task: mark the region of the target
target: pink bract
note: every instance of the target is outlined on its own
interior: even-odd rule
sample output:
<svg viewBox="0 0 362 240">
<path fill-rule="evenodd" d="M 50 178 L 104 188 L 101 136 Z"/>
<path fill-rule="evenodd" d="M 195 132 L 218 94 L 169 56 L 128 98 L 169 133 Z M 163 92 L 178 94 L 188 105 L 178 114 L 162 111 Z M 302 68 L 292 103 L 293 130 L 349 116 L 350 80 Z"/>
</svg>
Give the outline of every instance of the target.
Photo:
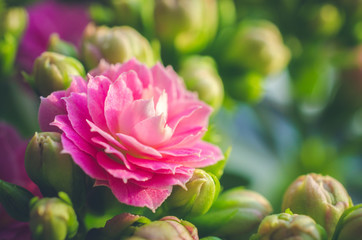
<svg viewBox="0 0 362 240">
<path fill-rule="evenodd" d="M 197 95 L 186 90 L 182 80 L 171 67 L 165 67 L 158 63 L 151 69 L 133 59 L 123 64 L 110 65 L 102 61 L 100 66 L 88 75 L 88 82 L 79 77 L 74 79 L 69 89 L 52 93 L 46 98 L 42 98 L 39 113 L 39 122 L 43 131 L 58 131 L 62 133 L 62 141 L 65 153 L 69 153 L 86 174 L 95 179 L 97 185 L 107 185 L 120 202 L 130 205 L 150 208 L 154 211 L 171 194 L 173 184 L 183 186 L 191 177 L 195 168 L 199 168 L 211 165 L 223 158 L 221 151 L 218 147 L 201 140 L 208 124 L 208 119 L 212 109 L 197 98 Z"/>
</svg>

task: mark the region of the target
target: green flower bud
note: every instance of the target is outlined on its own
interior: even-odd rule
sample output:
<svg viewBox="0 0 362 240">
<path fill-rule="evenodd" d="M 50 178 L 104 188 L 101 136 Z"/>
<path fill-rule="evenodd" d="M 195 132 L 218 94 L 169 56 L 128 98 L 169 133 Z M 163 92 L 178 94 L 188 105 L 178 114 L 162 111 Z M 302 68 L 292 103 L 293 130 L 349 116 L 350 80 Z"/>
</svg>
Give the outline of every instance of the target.
<svg viewBox="0 0 362 240">
<path fill-rule="evenodd" d="M 157 240 L 161 239 L 168 240 L 176 240 L 180 239 L 187 240 L 195 240 L 199 239 L 197 230 L 194 225 L 187 221 L 181 220 L 175 217 L 171 216 L 167 216 L 157 221 L 152 222 L 144 225 L 136 229 L 132 236 L 126 240 Z"/>
<path fill-rule="evenodd" d="M 61 134 L 54 132 L 45 132 L 41 133 L 36 133 L 29 143 L 25 155 L 25 167 L 29 176 L 39 187 L 44 196 L 55 196 L 60 191 L 66 192 L 77 206 L 83 202 L 85 197 L 85 178 L 84 174 L 80 169 L 73 161 L 70 155 L 62 153 L 63 148 L 61 142 Z"/>
<path fill-rule="evenodd" d="M 336 230 L 333 236 L 332 240 L 354 240 L 359 239 L 362 235 L 362 204 L 360 204 L 346 210 L 345 211 L 341 217 L 336 228 Z"/>
<path fill-rule="evenodd" d="M 5 33 L 4 36 L 0 36 L 0 74 L 1 76 L 5 76 L 10 75 L 13 69 L 14 65 L 14 63 L 17 51 L 17 47 L 18 45 L 17 40 L 13 35 L 9 33 Z"/>
<path fill-rule="evenodd" d="M 337 33 L 340 29 L 342 25 L 342 17 L 339 9 L 335 6 L 331 4 L 324 4 L 322 5 L 316 6 L 312 9 L 308 9 L 308 11 L 305 15 L 307 16 L 310 27 L 318 36 L 327 36 L 325 37 L 331 36 Z"/>
<path fill-rule="evenodd" d="M 114 217 L 106 222 L 104 228 L 94 229 L 88 232 L 86 239 L 89 240 L 108 240 L 119 239 L 123 237 L 132 235 L 137 228 L 143 225 L 152 222 L 145 217 L 131 214 L 129 213 L 123 213 Z"/>
<path fill-rule="evenodd" d="M 276 26 L 270 22 L 263 20 L 256 20 L 254 21 L 245 21 L 240 24 L 231 40 L 230 44 L 228 44 L 224 54 L 225 60 L 232 65 L 242 67 L 248 70 L 256 71 L 264 75 L 280 72 L 288 63 L 290 59 L 290 51 L 283 43 L 282 35 L 281 34 Z"/>
<path fill-rule="evenodd" d="M 351 199 L 343 185 L 333 178 L 329 176 L 324 176 L 312 173 L 298 177 L 288 188 L 283 197 L 282 209 L 283 211 L 289 208 L 294 213 L 307 215 L 311 217 L 319 224 L 324 227 L 330 239 L 333 233 L 338 221 L 344 210 L 352 206 Z"/>
<path fill-rule="evenodd" d="M 10 8 L 5 11 L 3 15 L 3 16 L 0 17 L 0 32 L 4 34 L 8 33 L 12 35 L 18 40 L 19 40 L 23 33 L 27 25 L 28 20 L 28 16 L 26 10 L 23 8 L 17 7 L 13 7 L 15 8 Z"/>
<path fill-rule="evenodd" d="M 139 29 L 142 24 L 142 6 L 145 2 L 141 0 L 111 0 L 111 7 L 114 9 L 115 13 L 115 23 L 118 25 L 127 25 L 137 29 Z"/>
<path fill-rule="evenodd" d="M 182 62 L 181 67 L 179 73 L 184 79 L 186 85 L 189 90 L 197 92 L 200 99 L 204 101 L 215 109 L 213 111 L 217 111 L 220 107 L 223 101 L 224 95 L 224 90 L 222 81 L 216 69 L 216 62 L 210 57 L 194 56 L 188 58 Z"/>
<path fill-rule="evenodd" d="M 54 52 L 67 56 L 75 58 L 77 58 L 77 51 L 75 46 L 60 39 L 58 34 L 54 33 L 50 36 L 48 44 L 47 51 Z"/>
<path fill-rule="evenodd" d="M 30 200 L 35 196 L 26 189 L 11 183 L 6 182 L 0 179 L 0 202 L 10 216 L 19 221 L 29 221 L 29 204 Z"/>
<path fill-rule="evenodd" d="M 85 71 L 83 66 L 76 58 L 69 57 L 53 52 L 45 52 L 36 59 L 33 68 L 33 72 L 30 80 L 36 90 L 43 96 L 47 96 L 54 91 L 61 90 L 65 89 L 69 87 L 73 76 L 85 76 Z"/>
<path fill-rule="evenodd" d="M 209 212 L 201 216 L 189 219 L 198 229 L 201 236 L 210 235 L 230 239 L 248 239 L 252 234 L 256 232 L 259 225 L 263 218 L 272 212 L 272 208 L 269 202 L 261 195 L 255 192 L 241 188 L 235 188 L 227 191 L 220 195 L 209 211 Z"/>
<path fill-rule="evenodd" d="M 157 36 L 163 45 L 172 45 L 179 51 L 184 53 L 195 52 L 199 51 L 205 48 L 210 41 L 214 38 L 217 28 L 218 20 L 217 1 L 213 0 L 195 0 L 191 1 L 187 0 L 156 0 L 154 12 L 155 29 Z"/>
<path fill-rule="evenodd" d="M 326 234 L 323 228 L 318 225 L 311 217 L 304 215 L 293 214 L 287 213 L 282 213 L 280 214 L 276 214 L 265 217 L 261 223 L 258 229 L 258 233 L 252 236 L 250 240 L 298 240 L 326 240 Z"/>
<path fill-rule="evenodd" d="M 29 225 L 32 232 L 33 239 L 38 240 L 46 240 L 50 239 L 55 240 L 61 240 L 71 238 L 75 236 L 78 230 L 78 223 L 76 214 L 73 208 L 72 209 L 72 204 L 68 196 L 63 192 L 59 192 L 59 198 L 45 198 L 41 199 L 35 198 L 32 199 L 30 209 L 31 207 Z"/>
<path fill-rule="evenodd" d="M 201 215 L 206 213 L 210 208 L 217 196 L 220 190 L 220 184 L 218 179 L 214 176 L 200 169 L 195 169 L 194 173 L 192 177 L 186 184 L 186 189 L 179 186 L 175 186 L 170 197 L 166 200 L 166 204 L 169 209 L 169 211 L 173 213 L 177 216 L 184 217 L 193 217 Z"/>
<path fill-rule="evenodd" d="M 105 26 L 96 27 L 94 24 L 89 24 L 86 28 L 84 32 L 82 44 L 82 57 L 88 69 L 96 67 L 101 59 L 105 59 L 108 63 L 122 63 L 134 57 L 149 66 L 154 65 L 156 60 L 150 44 L 144 37 L 131 27 L 125 26 L 109 28 Z"/>
<path fill-rule="evenodd" d="M 262 99 L 264 95 L 264 78 L 261 74 L 254 72 L 248 72 L 248 73 L 234 80 L 228 87 L 228 91 L 233 98 L 240 101 L 244 101 L 250 103 L 256 103 L 262 100 Z"/>
</svg>

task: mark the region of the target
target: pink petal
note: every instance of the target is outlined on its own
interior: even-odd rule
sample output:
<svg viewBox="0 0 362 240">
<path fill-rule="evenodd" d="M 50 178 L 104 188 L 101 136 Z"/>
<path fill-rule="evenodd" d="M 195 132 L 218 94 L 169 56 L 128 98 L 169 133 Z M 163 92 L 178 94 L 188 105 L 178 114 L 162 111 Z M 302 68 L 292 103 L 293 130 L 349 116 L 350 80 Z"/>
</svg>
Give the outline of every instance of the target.
<svg viewBox="0 0 362 240">
<path fill-rule="evenodd" d="M 186 188 L 185 184 L 189 181 L 193 174 L 194 170 L 195 169 L 191 168 L 182 167 L 183 172 L 180 167 L 180 173 L 170 174 L 156 174 L 149 180 L 142 182 L 137 182 L 138 185 L 143 187 L 150 188 L 162 188 L 175 185 L 178 185 L 186 189 Z"/>
<path fill-rule="evenodd" d="M 122 73 L 119 77 L 120 78 L 125 82 L 128 88 L 132 91 L 134 100 L 135 99 L 140 99 L 142 95 L 143 87 L 142 83 L 138 77 L 136 72 L 134 70 L 130 70 L 130 71 Z"/>
<path fill-rule="evenodd" d="M 173 163 L 165 162 L 160 160 L 150 159 L 138 158 L 127 154 L 127 160 L 134 165 L 141 168 L 147 169 L 150 171 L 157 173 L 161 173 L 166 174 L 166 173 L 170 174 L 174 174 L 176 173 L 176 169 L 181 167 L 184 166 L 180 163 Z"/>
<path fill-rule="evenodd" d="M 91 145 L 88 141 L 84 140 L 72 127 L 70 122 L 67 116 L 65 115 L 59 115 L 57 116 L 56 116 L 54 121 L 51 125 L 58 127 L 68 139 L 74 143 L 79 149 L 94 157 L 96 156 L 96 151 L 95 147 Z"/>
<path fill-rule="evenodd" d="M 144 119 L 149 118 L 155 116 L 155 111 L 153 99 L 147 100 L 143 99 L 139 99 L 132 102 L 124 111 L 119 117 L 119 129 L 121 133 L 126 134 L 130 134 L 132 129 L 136 123 L 137 123 L 144 120 Z"/>
<path fill-rule="evenodd" d="M 108 128 L 113 133 L 119 132 L 119 117 L 122 113 L 122 112 L 133 100 L 132 92 L 127 87 L 125 82 L 120 78 L 113 83 L 110 87 L 105 102 L 105 116 Z"/>
<path fill-rule="evenodd" d="M 106 132 L 101 129 L 92 122 L 87 120 L 86 121 L 91 128 L 90 131 L 93 132 L 98 133 L 101 138 L 102 136 L 102 139 L 100 141 L 98 137 L 94 137 L 90 139 L 94 140 L 92 139 L 96 139 L 98 140 L 96 143 L 102 142 L 101 141 L 114 146 L 122 150 L 128 150 L 123 145 L 116 140 L 113 136 Z M 101 146 L 103 146 L 102 144 Z"/>
<path fill-rule="evenodd" d="M 170 139 L 172 135 L 172 129 L 168 126 L 166 124 L 166 120 L 164 114 L 161 114 L 161 115 L 149 118 L 142 121 L 136 124 L 133 129 L 132 134 L 136 138 L 142 143 L 149 146 L 157 146 L 162 143 Z"/>
<path fill-rule="evenodd" d="M 88 124 L 86 124 L 87 120 L 91 119 L 87 105 L 87 97 L 85 93 L 73 93 L 68 97 L 63 98 L 65 101 L 69 119 L 73 128 L 84 140 L 89 141 L 94 135 L 90 130 L 90 128 Z"/>
<path fill-rule="evenodd" d="M 82 93 L 86 93 L 87 91 L 87 83 L 82 77 L 78 76 L 74 76 L 72 79 L 72 82 L 70 86 L 66 91 L 66 94 L 64 95 L 68 96 L 73 92 Z"/>
<path fill-rule="evenodd" d="M 155 149 L 149 146 L 145 145 L 141 143 L 131 136 L 126 135 L 124 134 L 118 133 L 115 135 L 117 135 L 122 145 L 124 145 L 129 151 L 129 153 L 135 156 L 149 158 L 155 158 L 157 159 L 162 157 L 162 155 Z"/>
<path fill-rule="evenodd" d="M 87 104 L 92 121 L 99 127 L 102 129 L 106 130 L 108 129 L 104 114 L 104 104 L 111 82 L 109 79 L 103 76 L 94 77 L 94 78 L 90 76 L 90 77 L 88 85 L 88 100 Z"/>
<path fill-rule="evenodd" d="M 100 165 L 101 166 L 111 175 L 115 178 L 122 180 L 126 184 L 130 178 L 136 181 L 145 181 L 150 179 L 153 175 L 152 173 L 139 170 L 135 169 L 131 171 L 126 168 L 123 164 L 112 159 L 104 153 L 102 152 L 98 152 L 97 156 L 97 160 Z"/>
<path fill-rule="evenodd" d="M 105 180 L 107 179 L 107 175 L 103 168 L 98 165 L 95 158 L 82 151 L 70 140 L 69 140 L 63 133 L 61 137 L 63 146 L 63 152 L 71 155 L 75 163 L 80 166 L 81 169 L 88 175 L 93 178 L 99 179 L 101 180 Z"/>
<path fill-rule="evenodd" d="M 134 58 L 122 64 L 119 68 L 117 72 L 118 75 L 120 75 L 125 72 L 127 72 L 131 70 L 136 72 L 139 80 L 142 82 L 143 88 L 147 88 L 149 85 L 153 83 L 152 75 L 150 70 L 147 67 L 147 66 L 139 62 L 137 59 Z"/>
<path fill-rule="evenodd" d="M 178 98 L 178 94 L 176 80 L 178 81 L 178 79 L 173 79 L 164 68 L 160 63 L 157 63 L 151 70 L 154 82 L 154 87 L 165 90 L 168 96 L 168 101 L 169 103 Z"/>
<path fill-rule="evenodd" d="M 114 178 L 110 176 L 109 179 L 109 184 L 111 189 L 113 193 L 120 202 L 130 205 L 134 206 L 143 207 L 147 207 L 153 211 L 155 211 L 166 199 L 170 195 L 172 188 L 171 186 L 165 188 L 155 189 L 149 188 L 145 188 L 131 182 L 129 182 L 126 184 L 121 180 Z"/>
<path fill-rule="evenodd" d="M 49 125 L 50 123 L 54 121 L 55 116 L 63 114 L 66 114 L 66 110 L 65 105 L 62 99 L 65 95 L 65 91 L 56 91 L 51 94 L 46 98 L 41 97 L 41 101 L 38 114 L 38 119 L 41 131 L 45 131 L 56 132 L 60 132 L 58 128 L 54 126 Z"/>
<path fill-rule="evenodd" d="M 169 149 L 185 147 L 191 146 L 201 139 L 202 136 L 206 130 L 205 128 L 201 127 L 196 127 L 194 128 L 182 133 L 174 134 L 172 138 L 168 141 L 163 144 L 159 145 L 158 148 L 160 150 L 165 149 Z"/>
</svg>

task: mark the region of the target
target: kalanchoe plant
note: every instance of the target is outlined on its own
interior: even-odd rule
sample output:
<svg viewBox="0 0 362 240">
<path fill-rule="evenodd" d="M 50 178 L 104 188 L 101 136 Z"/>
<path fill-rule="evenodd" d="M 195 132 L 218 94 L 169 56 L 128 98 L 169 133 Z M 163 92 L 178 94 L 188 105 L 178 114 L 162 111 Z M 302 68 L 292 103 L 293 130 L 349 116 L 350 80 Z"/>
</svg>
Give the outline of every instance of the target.
<svg viewBox="0 0 362 240">
<path fill-rule="evenodd" d="M 300 176 L 289 186 L 283 197 L 282 210 L 289 209 L 294 213 L 307 215 L 311 217 L 319 224 L 324 227 L 328 235 L 329 239 L 331 238 L 338 221 L 344 210 L 352 206 L 353 205 L 350 197 L 343 185 L 335 179 L 329 176 L 324 176 L 312 173 L 311 174 Z"/>
<path fill-rule="evenodd" d="M 38 93 L 42 96 L 47 96 L 54 91 L 63 90 L 69 87 L 73 77 L 76 76 L 85 76 L 85 71 L 83 66 L 77 59 L 53 52 L 45 52 L 35 60 L 33 68 L 32 76 L 28 76 L 27 79 Z"/>
<path fill-rule="evenodd" d="M 36 240 L 45 240 L 49 239 L 56 240 L 62 240 L 73 237 L 77 234 L 79 225 L 76 214 L 72 206 L 72 204 L 68 196 L 63 192 L 59 192 L 59 198 L 45 198 L 39 199 L 36 197 L 31 200 L 30 207 L 30 220 L 29 222 L 32 233 L 32 238 Z"/>
<path fill-rule="evenodd" d="M 154 65 L 157 59 L 156 59 L 151 46 L 147 39 L 144 37 L 134 29 L 128 26 L 115 27 L 111 28 L 104 26 L 97 27 L 92 22 L 86 27 L 83 36 L 81 51 L 82 59 L 88 69 L 92 69 L 98 65 L 100 60 L 103 59 L 110 63 L 122 63 L 134 58 L 150 66 Z"/>
<path fill-rule="evenodd" d="M 220 189 L 220 184 L 218 179 L 214 176 L 200 169 L 195 169 L 192 177 L 186 184 L 186 189 L 179 186 L 174 187 L 171 196 L 166 200 L 165 204 L 168 212 L 172 213 L 177 216 L 184 218 L 193 217 L 205 214 L 210 208 L 213 203 L 216 199 L 219 193 Z"/>
<path fill-rule="evenodd" d="M 255 234 L 249 239 L 254 240 L 293 240 L 291 239 L 300 240 L 328 240 L 324 229 L 315 222 L 310 216 L 294 214 L 289 211 L 285 213 L 275 214 L 265 217 L 259 226 L 257 234 Z"/>
<path fill-rule="evenodd" d="M 199 229 L 200 236 L 207 236 L 211 235 L 223 238 L 232 239 L 248 239 L 252 234 L 256 232 L 259 225 L 263 218 L 272 212 L 272 208 L 269 202 L 261 195 L 253 191 L 240 188 L 235 188 L 224 192 L 219 197 L 206 215 L 188 219 Z"/>
</svg>

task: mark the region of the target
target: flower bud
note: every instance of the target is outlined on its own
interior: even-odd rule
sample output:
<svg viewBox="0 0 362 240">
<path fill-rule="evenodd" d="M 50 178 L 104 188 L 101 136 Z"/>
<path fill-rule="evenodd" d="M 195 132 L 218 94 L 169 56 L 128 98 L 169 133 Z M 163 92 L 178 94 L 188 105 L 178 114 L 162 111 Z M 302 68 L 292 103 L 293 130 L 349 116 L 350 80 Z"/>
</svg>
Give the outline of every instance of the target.
<svg viewBox="0 0 362 240">
<path fill-rule="evenodd" d="M 318 225 L 311 217 L 304 215 L 293 214 L 285 213 L 277 214 L 270 215 L 264 218 L 260 225 L 258 229 L 258 233 L 252 236 L 250 240 L 288 240 L 292 239 L 309 240 L 326 240 L 326 234 L 323 228 Z"/>
<path fill-rule="evenodd" d="M 217 5 L 217 1 L 213 0 L 195 0 L 191 1 L 187 0 L 156 0 L 155 5 L 154 13 L 155 29 L 156 33 L 162 44 L 167 45 L 172 44 L 179 52 L 196 52 L 204 49 L 209 42 L 213 39 L 217 29 L 218 18 Z"/>
<path fill-rule="evenodd" d="M 332 239 L 335 240 L 352 240 L 359 239 L 362 235 L 362 205 L 360 204 L 346 210 L 345 211 L 341 217 L 339 221 Z"/>
<path fill-rule="evenodd" d="M 10 75 L 13 69 L 14 65 L 14 63 L 17 51 L 17 40 L 13 35 L 9 33 L 6 33 L 2 36 L 0 36 L 0 75 L 5 76 Z M 0 81 L 2 80 L 1 78 Z"/>
<path fill-rule="evenodd" d="M 167 206 L 169 209 L 169 211 L 180 217 L 193 217 L 201 215 L 206 213 L 210 208 L 212 204 L 218 195 L 220 188 L 220 184 L 218 179 L 214 176 L 200 169 L 195 169 L 194 173 L 192 177 L 186 184 L 186 189 L 179 186 L 175 186 L 170 197 L 166 201 Z"/>
<path fill-rule="evenodd" d="M 223 101 L 224 95 L 224 90 L 222 81 L 216 69 L 216 62 L 210 57 L 194 56 L 188 58 L 182 62 L 180 71 L 179 72 L 184 79 L 186 85 L 189 90 L 194 91 L 198 93 L 199 98 L 214 108 L 214 111 L 217 111 L 221 105 Z"/>
<path fill-rule="evenodd" d="M 10 216 L 19 221 L 28 221 L 29 217 L 29 205 L 30 199 L 34 197 L 32 193 L 27 190 L 26 189 L 14 184 L 6 182 L 0 179 L 0 202 Z"/>
<path fill-rule="evenodd" d="M 171 216 L 167 216 L 157 221 L 152 222 L 144 225 L 136 229 L 132 236 L 126 240 L 157 240 L 161 239 L 168 240 L 174 240 L 178 239 L 189 240 L 195 240 L 199 239 L 197 230 L 194 225 L 187 221 L 181 220 L 175 217 Z"/>
<path fill-rule="evenodd" d="M 124 213 L 117 215 L 111 219 L 106 222 L 104 228 L 93 229 L 87 233 L 86 240 L 106 240 L 119 239 L 126 236 L 132 235 L 136 228 L 151 222 L 150 220 L 145 217 L 131 214 L 129 213 Z"/>
<path fill-rule="evenodd" d="M 105 26 L 96 27 L 94 24 L 89 24 L 86 28 L 84 32 L 82 44 L 82 57 L 88 69 L 98 66 L 101 59 L 105 59 L 108 63 L 122 63 L 132 58 L 136 58 L 140 61 L 150 66 L 154 64 L 156 60 L 150 44 L 144 37 L 131 27 L 125 26 L 109 28 Z"/>
<path fill-rule="evenodd" d="M 139 0 L 111 0 L 111 7 L 114 9 L 115 13 L 115 23 L 118 25 L 127 25 L 132 27 L 136 29 L 139 29 L 142 24 L 142 7 L 144 3 L 145 5 L 145 1 Z"/>
<path fill-rule="evenodd" d="M 333 234 L 335 228 L 338 221 L 344 210 L 352 206 L 351 199 L 343 185 L 333 178 L 329 176 L 324 176 L 312 173 L 311 174 L 300 176 L 289 186 L 283 197 L 282 209 L 283 211 L 289 208 L 294 213 L 307 215 L 311 217 L 320 225 L 324 227 L 329 237 Z"/>
<path fill-rule="evenodd" d="M 17 7 L 13 7 L 15 8 L 10 8 L 6 10 L 0 18 L 0 32 L 4 34 L 8 33 L 12 35 L 18 40 L 19 40 L 25 29 L 27 25 L 28 20 L 28 16 L 26 10 L 23 8 Z"/>
<path fill-rule="evenodd" d="M 70 43 L 64 41 L 60 39 L 58 34 L 54 33 L 49 37 L 48 48 L 47 46 L 47 51 L 54 52 L 67 56 L 75 58 L 77 58 L 77 51 L 75 46 Z"/>
<path fill-rule="evenodd" d="M 276 26 L 270 22 L 263 20 L 245 21 L 240 24 L 231 40 L 230 44 L 228 44 L 224 54 L 225 60 L 232 65 L 245 68 L 245 69 L 255 71 L 266 75 L 279 72 L 287 65 L 290 59 L 290 51 L 283 43 L 282 36 Z"/>
<path fill-rule="evenodd" d="M 233 98 L 240 101 L 244 101 L 250 103 L 256 103 L 260 101 L 261 101 L 264 96 L 264 78 L 261 74 L 254 72 L 249 72 L 244 75 L 234 80 L 228 87 L 228 91 Z"/>
<path fill-rule="evenodd" d="M 54 91 L 63 90 L 69 87 L 72 80 L 72 76 L 85 76 L 85 71 L 83 65 L 79 61 L 74 58 L 65 56 L 54 52 L 45 52 L 36 59 L 33 68 L 32 79 L 34 87 L 42 96 L 47 96 Z"/>
<path fill-rule="evenodd" d="M 230 239 L 248 239 L 252 234 L 256 232 L 259 225 L 263 218 L 272 212 L 272 208 L 269 202 L 261 195 L 255 192 L 241 188 L 235 188 L 227 191 L 220 195 L 209 211 L 209 212 L 201 216 L 189 219 L 198 229 L 201 236 L 210 235 Z"/>
<path fill-rule="evenodd" d="M 342 25 L 342 17 L 340 12 L 338 8 L 330 3 L 314 6 L 306 12 L 307 20 L 310 26 L 311 30 L 319 36 L 324 36 L 328 37 L 338 33 Z"/>
<path fill-rule="evenodd" d="M 64 192 L 59 192 L 59 198 L 42 198 L 44 199 L 33 198 L 30 205 L 31 210 L 30 213 L 30 219 L 29 223 L 32 234 L 33 239 L 38 240 L 45 240 L 49 239 L 56 240 L 61 240 L 71 238 L 75 236 L 78 230 L 78 223 L 76 213 L 72 207 L 72 203 L 68 197 Z"/>
<path fill-rule="evenodd" d="M 25 167 L 29 176 L 39 187 L 44 196 L 55 196 L 60 191 L 66 192 L 77 206 L 83 202 L 85 187 L 85 179 L 84 174 L 68 154 L 60 153 L 63 149 L 61 142 L 61 137 L 60 133 L 52 132 L 44 132 L 42 133 L 35 133 L 34 137 L 31 139 L 26 150 L 25 159 Z"/>
</svg>

